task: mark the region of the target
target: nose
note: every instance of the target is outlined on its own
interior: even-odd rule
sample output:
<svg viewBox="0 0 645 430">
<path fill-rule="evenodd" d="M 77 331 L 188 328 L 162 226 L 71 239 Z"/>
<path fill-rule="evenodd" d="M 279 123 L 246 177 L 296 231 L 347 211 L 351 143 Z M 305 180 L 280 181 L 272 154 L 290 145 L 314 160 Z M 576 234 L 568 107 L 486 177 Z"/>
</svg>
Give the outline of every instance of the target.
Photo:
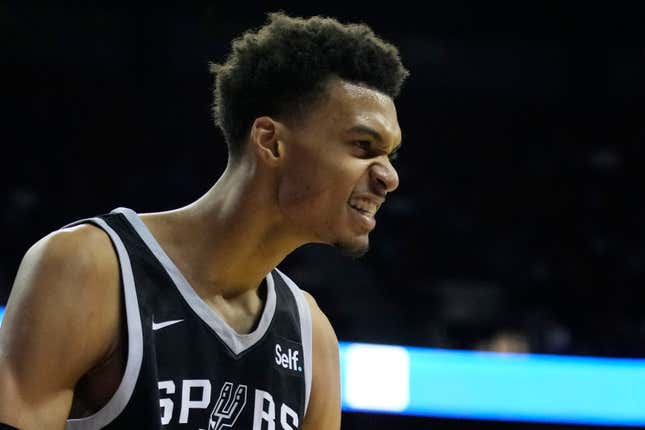
<svg viewBox="0 0 645 430">
<path fill-rule="evenodd" d="M 388 193 L 393 191 L 399 186 L 399 177 L 396 170 L 387 157 L 384 162 L 379 162 L 372 165 L 370 171 L 370 181 L 374 191 L 380 196 L 384 197 Z"/>
</svg>

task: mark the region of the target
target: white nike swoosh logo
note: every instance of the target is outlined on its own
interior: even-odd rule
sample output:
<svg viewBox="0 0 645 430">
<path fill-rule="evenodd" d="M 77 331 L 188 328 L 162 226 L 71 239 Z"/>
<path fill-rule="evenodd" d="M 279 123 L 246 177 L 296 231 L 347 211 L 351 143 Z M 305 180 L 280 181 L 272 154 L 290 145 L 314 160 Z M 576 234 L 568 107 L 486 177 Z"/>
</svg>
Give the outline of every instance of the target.
<svg viewBox="0 0 645 430">
<path fill-rule="evenodd" d="M 173 320 L 161 322 L 158 323 L 153 321 L 152 326 L 153 331 L 155 331 L 168 326 L 178 323 L 183 321 L 183 319 L 178 319 L 180 320 Z"/>
</svg>

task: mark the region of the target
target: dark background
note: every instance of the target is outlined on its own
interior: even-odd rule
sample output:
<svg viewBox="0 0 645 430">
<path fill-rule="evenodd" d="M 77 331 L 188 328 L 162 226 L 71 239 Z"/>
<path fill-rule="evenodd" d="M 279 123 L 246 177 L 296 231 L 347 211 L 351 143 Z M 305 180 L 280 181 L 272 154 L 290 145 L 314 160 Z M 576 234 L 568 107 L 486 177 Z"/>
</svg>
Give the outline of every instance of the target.
<svg viewBox="0 0 645 430">
<path fill-rule="evenodd" d="M 0 116 L 2 120 L 0 187 L 0 304 L 5 302 L 22 255 L 37 239 L 71 221 L 126 206 L 141 212 L 168 210 L 189 203 L 205 192 L 221 174 L 227 160 L 223 139 L 211 120 L 212 82 L 207 63 L 223 61 L 232 38 L 264 22 L 266 12 L 281 9 L 292 15 L 322 14 L 370 25 L 378 34 L 398 46 L 411 75 L 396 103 L 405 143 L 397 164 L 402 184 L 380 212 L 369 255 L 359 261 L 347 260 L 328 247 L 306 246 L 289 256 L 280 267 L 317 298 L 342 340 L 362 341 L 460 349 L 498 349 L 502 338 L 512 351 L 645 358 L 645 205 L 642 198 L 645 181 L 645 49 L 642 14 L 618 4 L 530 3 L 494 6 L 487 2 L 445 2 L 425 6 L 332 2 L 315 6 L 286 1 L 277 6 L 264 2 L 185 2 L 178 6 L 139 3 L 124 8 L 107 2 L 102 6 L 1 1 L 0 6 Z M 343 429 L 374 428 L 541 428 L 545 426 L 345 414 Z"/>
</svg>

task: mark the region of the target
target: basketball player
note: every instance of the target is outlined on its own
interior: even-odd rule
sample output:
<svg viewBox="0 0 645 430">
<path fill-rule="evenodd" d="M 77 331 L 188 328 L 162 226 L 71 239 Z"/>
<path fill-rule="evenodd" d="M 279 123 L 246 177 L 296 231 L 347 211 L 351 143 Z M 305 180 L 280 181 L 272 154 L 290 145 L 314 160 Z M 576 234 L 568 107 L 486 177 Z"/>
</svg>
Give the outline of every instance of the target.
<svg viewBox="0 0 645 430">
<path fill-rule="evenodd" d="M 399 183 L 390 159 L 401 143 L 401 134 L 393 101 L 408 73 L 400 61 L 397 49 L 379 38 L 365 25 L 343 25 L 330 18 L 295 18 L 271 13 L 265 26 L 234 41 L 226 63 L 211 66 L 216 77 L 214 110 L 216 122 L 226 139 L 230 159 L 221 177 L 202 197 L 187 206 L 166 212 L 139 214 L 126 208 L 74 223 L 44 237 L 26 252 L 15 279 L 0 336 L 0 420 L 4 427 L 28 430 L 73 429 L 332 430 L 340 427 L 339 347 L 332 327 L 311 296 L 300 289 L 276 267 L 295 248 L 310 242 L 331 244 L 354 256 L 366 253 L 377 210 Z"/>
</svg>

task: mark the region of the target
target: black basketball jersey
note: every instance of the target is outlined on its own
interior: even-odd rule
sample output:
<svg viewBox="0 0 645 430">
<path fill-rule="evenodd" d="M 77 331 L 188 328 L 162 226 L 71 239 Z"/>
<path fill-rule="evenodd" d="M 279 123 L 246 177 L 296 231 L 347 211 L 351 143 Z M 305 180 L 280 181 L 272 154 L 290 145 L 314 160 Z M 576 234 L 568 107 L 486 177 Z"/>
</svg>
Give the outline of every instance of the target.
<svg viewBox="0 0 645 430">
<path fill-rule="evenodd" d="M 238 334 L 199 297 L 135 212 L 126 208 L 118 208 L 108 214 L 70 224 L 91 223 L 102 229 L 109 235 L 119 259 L 127 329 L 127 361 L 122 379 L 114 395 L 103 408 L 91 416 L 67 421 L 66 430 L 112 429 L 260 430 L 301 429 L 309 398 L 311 383 L 311 317 L 309 308 L 301 290 L 283 273 L 275 269 L 268 274 L 262 287 L 266 289 L 264 309 L 255 330 L 248 334 Z"/>
</svg>

